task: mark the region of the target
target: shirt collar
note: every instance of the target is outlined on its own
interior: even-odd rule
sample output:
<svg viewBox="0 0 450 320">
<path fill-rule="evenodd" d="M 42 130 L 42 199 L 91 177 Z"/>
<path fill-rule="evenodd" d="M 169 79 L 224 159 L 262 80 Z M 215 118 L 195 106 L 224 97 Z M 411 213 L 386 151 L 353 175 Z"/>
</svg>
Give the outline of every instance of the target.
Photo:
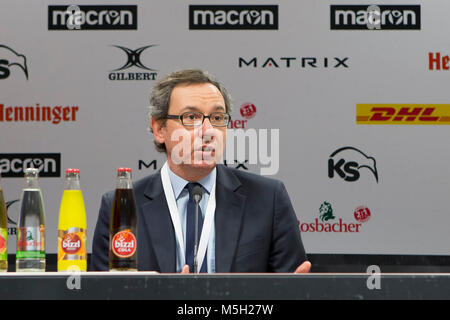
<svg viewBox="0 0 450 320">
<path fill-rule="evenodd" d="M 182 192 L 185 187 L 189 182 L 175 174 L 170 168 L 170 166 L 166 166 L 168 167 L 168 172 L 175 198 L 176 200 L 180 196 Z M 209 174 L 197 182 L 210 194 L 216 178 L 216 168 L 214 168 Z"/>
</svg>

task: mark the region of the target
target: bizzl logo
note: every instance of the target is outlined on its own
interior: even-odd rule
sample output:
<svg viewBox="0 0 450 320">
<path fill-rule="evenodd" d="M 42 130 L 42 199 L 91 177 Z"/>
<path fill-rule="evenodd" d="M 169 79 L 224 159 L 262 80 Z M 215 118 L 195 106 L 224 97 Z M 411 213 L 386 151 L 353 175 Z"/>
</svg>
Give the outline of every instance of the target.
<svg viewBox="0 0 450 320">
<path fill-rule="evenodd" d="M 194 30 L 221 30 L 225 29 L 236 30 L 258 30 L 256 29 L 266 30 L 271 29 L 278 30 L 278 5 L 189 5 L 189 29 Z"/>
<path fill-rule="evenodd" d="M 377 124 L 382 125 L 450 125 L 450 104 L 356 104 L 356 123 L 360 125 L 366 125 L 364 124 L 375 125 Z"/>
<path fill-rule="evenodd" d="M 376 160 L 372 157 L 368 156 L 361 151 L 353 147 L 347 146 L 338 149 L 331 154 L 328 160 L 328 177 L 331 179 L 335 177 L 335 172 L 340 177 L 346 181 L 351 182 L 357 181 L 360 177 L 360 170 L 364 168 L 369 170 L 378 184 L 378 173 L 376 165 Z"/>
<path fill-rule="evenodd" d="M 61 153 L 4 153 L 0 155 L 0 170 L 2 174 L 2 177 L 9 178 L 20 178 L 24 177 L 24 170 L 31 167 L 39 169 L 39 177 L 61 177 Z"/>
<path fill-rule="evenodd" d="M 0 44 L 0 79 L 5 79 L 9 77 L 11 73 L 11 67 L 17 67 L 21 69 L 25 75 L 25 76 L 28 81 L 28 72 L 27 61 L 26 57 L 22 54 L 17 53 L 16 51 L 9 47 L 5 45 Z"/>
</svg>

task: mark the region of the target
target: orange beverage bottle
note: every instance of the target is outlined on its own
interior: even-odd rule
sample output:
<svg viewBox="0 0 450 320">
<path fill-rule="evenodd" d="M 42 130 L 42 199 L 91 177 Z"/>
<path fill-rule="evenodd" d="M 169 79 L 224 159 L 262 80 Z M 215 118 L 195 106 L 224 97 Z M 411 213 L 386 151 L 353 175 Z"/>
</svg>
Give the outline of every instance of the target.
<svg viewBox="0 0 450 320">
<path fill-rule="evenodd" d="M 62 198 L 59 215 L 58 234 L 58 252 L 57 271 L 87 271 L 86 235 L 86 212 L 82 192 L 80 188 L 80 169 L 66 169 L 66 183 Z"/>
</svg>

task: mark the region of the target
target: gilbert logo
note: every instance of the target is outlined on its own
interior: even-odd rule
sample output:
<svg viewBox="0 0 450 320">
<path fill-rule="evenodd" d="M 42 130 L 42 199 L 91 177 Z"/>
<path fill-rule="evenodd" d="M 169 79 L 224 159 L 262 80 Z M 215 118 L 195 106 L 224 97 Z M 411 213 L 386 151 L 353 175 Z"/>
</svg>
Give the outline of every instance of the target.
<svg viewBox="0 0 450 320">
<path fill-rule="evenodd" d="M 189 5 L 189 29 L 194 30 L 221 30 L 225 29 L 234 30 L 278 30 L 278 5 Z"/>
<path fill-rule="evenodd" d="M 24 170 L 31 167 L 39 169 L 39 177 L 61 177 L 61 153 L 2 153 L 0 156 L 0 171 L 2 172 L 2 176 L 6 178 L 20 178 L 24 177 Z"/>
<path fill-rule="evenodd" d="M 70 30 L 74 31 L 81 30 L 137 30 L 137 5 L 73 5 L 69 6 L 53 5 L 48 5 L 48 30 Z"/>
<path fill-rule="evenodd" d="M 150 68 L 143 64 L 141 60 L 141 54 L 147 49 L 157 45 L 148 45 L 134 50 L 122 46 L 114 45 L 112 46 L 120 49 L 125 53 L 126 57 L 126 62 L 120 67 L 112 71 L 108 76 L 109 80 L 155 80 L 157 74 L 155 69 Z M 143 70 L 150 71 L 152 72 L 120 72 L 130 68 L 135 67 Z"/>
<path fill-rule="evenodd" d="M 356 104 L 356 123 L 360 125 L 365 125 L 367 124 L 374 125 L 450 125 L 450 104 Z"/>
<path fill-rule="evenodd" d="M 0 80 L 8 78 L 10 75 L 12 70 L 16 69 L 20 69 L 24 74 L 28 81 L 28 73 L 27 60 L 25 55 L 19 53 L 14 50 L 6 45 L 0 44 Z"/>
<path fill-rule="evenodd" d="M 367 169 L 374 177 L 378 184 L 378 173 L 375 158 L 366 155 L 366 154 L 354 147 L 346 146 L 338 149 L 331 154 L 328 160 L 328 176 L 330 179 L 334 178 L 336 174 L 345 181 L 350 182 L 357 181 L 360 177 L 360 169 Z"/>
<path fill-rule="evenodd" d="M 420 5 L 330 5 L 330 26 L 331 30 L 420 30 L 421 26 L 421 9 Z"/>
</svg>

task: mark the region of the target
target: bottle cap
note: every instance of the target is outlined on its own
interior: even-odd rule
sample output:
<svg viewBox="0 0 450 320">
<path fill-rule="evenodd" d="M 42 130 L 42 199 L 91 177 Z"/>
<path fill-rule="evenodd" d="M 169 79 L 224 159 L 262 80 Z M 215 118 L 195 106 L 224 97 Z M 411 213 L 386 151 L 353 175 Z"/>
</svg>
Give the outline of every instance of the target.
<svg viewBox="0 0 450 320">
<path fill-rule="evenodd" d="M 130 172 L 131 174 L 132 170 L 131 168 L 126 168 L 120 167 L 122 168 L 118 168 L 117 171 L 118 172 Z"/>
<path fill-rule="evenodd" d="M 24 171 L 25 176 L 28 177 L 38 177 L 39 174 L 39 170 L 36 168 L 26 168 Z"/>
<path fill-rule="evenodd" d="M 76 173 L 80 174 L 80 170 L 78 169 L 68 168 L 65 172 L 66 174 L 71 173 Z"/>
</svg>

